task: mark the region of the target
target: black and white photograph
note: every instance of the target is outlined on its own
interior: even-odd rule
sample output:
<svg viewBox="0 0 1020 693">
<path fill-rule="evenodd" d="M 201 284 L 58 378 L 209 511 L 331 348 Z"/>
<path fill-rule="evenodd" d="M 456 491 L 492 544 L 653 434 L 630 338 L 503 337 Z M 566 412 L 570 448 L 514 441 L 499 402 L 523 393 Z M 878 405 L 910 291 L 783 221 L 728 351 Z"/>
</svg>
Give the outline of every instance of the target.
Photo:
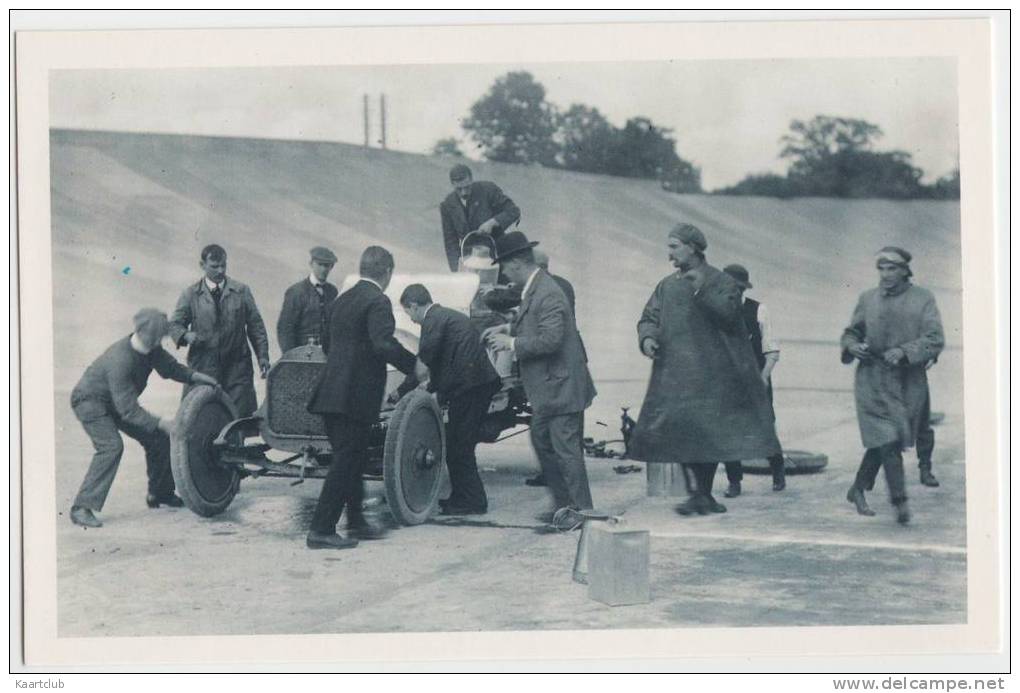
<svg viewBox="0 0 1020 693">
<path fill-rule="evenodd" d="M 962 19 L 953 33 L 915 21 L 917 48 L 896 44 L 904 23 L 890 20 L 871 27 L 832 21 L 830 51 L 808 26 L 758 24 L 753 51 L 738 26 L 648 26 L 648 49 L 604 43 L 613 28 L 625 45 L 640 44 L 640 26 L 523 27 L 515 49 L 513 27 L 422 27 L 409 48 L 398 28 L 232 32 L 217 49 L 198 32 L 125 32 L 123 53 L 78 33 L 85 59 L 51 62 L 24 97 L 44 106 L 20 175 L 46 184 L 18 197 L 41 211 L 19 225 L 22 417 L 47 426 L 23 434 L 25 599 L 37 574 L 53 584 L 37 635 L 49 644 L 222 636 L 441 636 L 576 637 L 699 637 L 711 652 L 730 654 L 720 633 L 742 633 L 740 652 L 783 652 L 779 628 L 829 654 L 865 652 L 909 626 L 904 651 L 936 653 L 996 642 L 999 594 L 995 307 L 991 278 L 969 278 L 992 249 L 989 147 L 967 124 L 990 128 L 988 91 L 965 78 L 970 51 L 987 50 L 987 25 Z M 726 39 L 699 55 L 678 46 L 701 29 Z M 543 54 L 546 37 L 575 35 L 578 53 Z M 60 34 L 23 37 L 29 63 Z M 36 661 L 75 663 L 75 655 L 38 646 Z M 774 47 L 792 32 L 805 38 L 805 54 Z M 843 651 L 826 639 L 841 628 L 858 642 Z M 875 49 L 839 50 L 854 37 L 872 36 Z M 276 46 L 265 55 L 234 40 Z M 329 31 L 345 55 L 329 57 Z M 36 615 L 25 601 L 26 638 Z"/>
</svg>

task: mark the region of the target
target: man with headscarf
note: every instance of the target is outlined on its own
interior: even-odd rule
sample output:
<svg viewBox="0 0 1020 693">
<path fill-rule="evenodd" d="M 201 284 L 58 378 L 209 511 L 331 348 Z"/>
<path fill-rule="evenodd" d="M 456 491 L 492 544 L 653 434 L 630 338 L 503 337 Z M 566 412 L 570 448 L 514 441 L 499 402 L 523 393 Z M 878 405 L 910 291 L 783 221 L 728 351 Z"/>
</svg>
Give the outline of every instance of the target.
<svg viewBox="0 0 1020 693">
<path fill-rule="evenodd" d="M 898 523 L 905 524 L 910 520 L 905 484 L 902 451 L 916 445 L 929 399 L 926 367 L 940 355 L 945 337 L 933 293 L 911 283 L 910 252 L 898 247 L 888 245 L 876 255 L 876 264 L 879 274 L 879 286 L 862 293 L 841 341 L 843 363 L 858 362 L 854 380 L 856 409 L 862 442 L 866 450 L 855 479 L 846 496 L 861 515 L 875 515 L 866 502 L 864 490 L 872 490 L 879 468 L 884 468 L 887 485 Z"/>
<path fill-rule="evenodd" d="M 512 225 L 519 222 L 521 214 L 516 204 L 494 183 L 487 181 L 473 181 L 472 171 L 466 164 L 457 164 L 450 169 L 449 178 L 454 190 L 440 203 L 440 208 L 444 247 L 451 271 L 457 271 L 461 252 L 461 243 L 468 233 L 477 231 L 490 236 L 494 239 L 499 237 Z"/>
<path fill-rule="evenodd" d="M 708 244 L 702 232 L 692 224 L 680 223 L 668 235 L 669 257 L 677 271 L 661 280 L 646 305 L 637 326 L 639 348 L 653 363 L 649 386 L 631 440 L 632 458 L 652 463 L 682 463 L 691 497 L 675 509 L 682 515 L 727 511 L 711 494 L 718 462 L 772 457 L 780 452 L 767 392 L 755 359 L 741 310 L 740 289 L 731 277 L 707 263 L 704 253 Z"/>
<path fill-rule="evenodd" d="M 203 384 L 218 387 L 215 379 L 180 364 L 161 347 L 160 342 L 169 330 L 166 314 L 154 308 L 145 308 L 134 316 L 134 330 L 131 335 L 119 339 L 89 366 L 71 393 L 72 409 L 92 442 L 95 451 L 92 461 L 71 508 L 70 518 L 73 523 L 85 527 L 101 528 L 102 522 L 93 514 L 102 510 L 116 474 L 123 452 L 122 432 L 139 442 L 145 451 L 148 482 L 147 505 L 151 508 L 162 506 L 179 507 L 184 504 L 176 494 L 170 466 L 170 434 L 173 430 L 173 419 L 157 416 L 145 410 L 138 401 L 153 369 L 163 378 L 189 384 Z"/>
</svg>

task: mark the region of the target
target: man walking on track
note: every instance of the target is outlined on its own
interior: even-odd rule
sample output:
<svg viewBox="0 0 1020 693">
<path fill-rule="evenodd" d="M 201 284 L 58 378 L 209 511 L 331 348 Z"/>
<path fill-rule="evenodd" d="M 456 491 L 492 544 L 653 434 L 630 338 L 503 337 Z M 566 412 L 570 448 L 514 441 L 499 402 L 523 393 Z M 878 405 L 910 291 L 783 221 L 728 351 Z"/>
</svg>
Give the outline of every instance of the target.
<svg viewBox="0 0 1020 693">
<path fill-rule="evenodd" d="M 841 341 L 843 364 L 858 362 L 854 379 L 856 409 L 862 441 L 866 451 L 847 497 L 861 515 L 875 515 L 866 502 L 864 491 L 872 489 L 879 469 L 884 468 L 886 481 L 898 523 L 907 524 L 910 520 L 905 483 L 902 452 L 918 443 L 918 434 L 925 422 L 929 399 L 926 366 L 938 357 L 944 345 L 944 334 L 939 313 L 932 293 L 911 283 L 910 253 L 900 247 L 888 246 L 877 253 L 876 264 L 880 277 L 879 286 L 862 293 Z"/>
<path fill-rule="evenodd" d="M 308 406 L 309 412 L 323 416 L 332 451 L 332 461 L 323 485 L 306 540 L 307 547 L 341 549 L 355 547 L 360 539 L 377 539 L 383 536 L 383 530 L 369 524 L 362 514 L 363 488 L 362 476 L 368 457 L 368 448 L 372 425 L 377 423 L 385 389 L 387 362 L 407 374 L 415 368 L 415 356 L 401 346 L 394 336 L 395 324 L 391 302 L 384 292 L 390 281 L 394 267 L 392 255 L 383 247 L 371 246 L 363 252 L 360 262 L 360 280 L 332 304 L 322 345 L 328 359 Z M 346 506 L 348 537 L 338 535 L 335 528 Z"/>
<path fill-rule="evenodd" d="M 668 236 L 669 256 L 677 270 L 661 281 L 648 301 L 637 326 L 640 351 L 653 360 L 651 379 L 631 440 L 632 458 L 652 463 L 683 463 L 691 497 L 675 509 L 682 515 L 727 511 L 711 494 L 718 462 L 771 457 L 780 453 L 766 390 L 751 347 L 741 308 L 739 287 L 731 277 L 707 263 L 704 253 L 708 245 L 702 232 L 691 224 L 678 224 Z"/>
</svg>

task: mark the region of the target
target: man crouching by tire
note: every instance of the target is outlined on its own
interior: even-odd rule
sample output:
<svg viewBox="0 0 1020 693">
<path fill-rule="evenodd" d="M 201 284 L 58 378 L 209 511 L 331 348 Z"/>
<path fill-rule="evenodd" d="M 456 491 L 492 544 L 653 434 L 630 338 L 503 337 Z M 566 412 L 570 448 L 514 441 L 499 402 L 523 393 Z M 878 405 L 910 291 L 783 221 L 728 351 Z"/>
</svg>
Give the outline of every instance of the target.
<svg viewBox="0 0 1020 693">
<path fill-rule="evenodd" d="M 170 435 L 173 429 L 173 419 L 156 417 L 140 406 L 138 399 L 146 387 L 149 376 L 154 369 L 161 377 L 183 383 L 218 385 L 216 380 L 179 363 L 161 347 L 160 342 L 167 335 L 169 323 L 166 314 L 154 308 L 144 308 L 134 316 L 134 333 L 116 342 L 89 366 L 71 394 L 72 409 L 91 440 L 96 452 L 71 508 L 70 516 L 72 523 L 85 527 L 101 528 L 102 522 L 94 515 L 102 509 L 116 474 L 123 452 L 122 432 L 141 443 L 145 452 L 148 481 L 147 505 L 152 509 L 163 505 L 179 508 L 184 504 L 176 494 L 170 464 Z"/>
</svg>

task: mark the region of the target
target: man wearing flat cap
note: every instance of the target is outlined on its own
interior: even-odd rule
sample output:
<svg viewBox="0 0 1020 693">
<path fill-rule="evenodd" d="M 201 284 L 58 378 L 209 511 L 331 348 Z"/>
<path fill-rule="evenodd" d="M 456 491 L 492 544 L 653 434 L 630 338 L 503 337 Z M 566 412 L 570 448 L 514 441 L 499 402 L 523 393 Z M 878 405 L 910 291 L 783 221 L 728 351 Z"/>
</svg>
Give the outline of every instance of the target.
<svg viewBox="0 0 1020 693">
<path fill-rule="evenodd" d="M 702 232 L 691 224 L 678 224 L 668 234 L 669 257 L 677 271 L 660 281 L 645 307 L 637 326 L 639 348 L 653 363 L 649 385 L 631 440 L 632 457 L 650 463 L 682 463 L 691 497 L 675 509 L 682 515 L 727 511 L 712 495 L 713 481 L 719 462 L 770 457 L 781 453 L 766 390 L 752 349 L 741 306 L 740 289 L 732 277 L 708 264 L 704 254 L 708 244 Z"/>
<path fill-rule="evenodd" d="M 486 333 L 486 339 L 494 348 L 507 349 L 512 353 L 533 412 L 530 433 L 533 446 L 555 506 L 543 519 L 552 520 L 561 509 L 581 510 L 593 508 L 582 448 L 583 415 L 596 395 L 573 313 L 561 288 L 535 261 L 533 248 L 538 242 L 530 242 L 522 232 L 514 230 L 496 240 L 497 258 L 502 273 L 516 286 L 522 287 L 521 305 L 516 316 L 507 329 L 491 328 Z"/>
<path fill-rule="evenodd" d="M 440 210 L 445 251 L 451 271 L 457 271 L 461 252 L 461 243 L 468 233 L 478 231 L 496 239 L 520 219 L 520 211 L 516 204 L 494 183 L 487 181 L 474 181 L 469 167 L 464 164 L 457 164 L 450 169 L 449 178 L 454 190 L 440 203 Z"/>
<path fill-rule="evenodd" d="M 766 305 L 744 295 L 747 289 L 753 288 L 747 269 L 740 264 L 730 264 L 722 270 L 735 280 L 741 292 L 741 307 L 745 325 L 749 333 L 749 337 L 762 380 L 765 383 L 770 407 L 774 410 L 771 374 L 780 358 L 780 347 L 774 336 L 768 311 Z M 724 496 L 733 499 L 741 494 L 741 483 L 743 475 L 742 464 L 740 460 L 725 463 L 726 474 L 729 484 Z M 773 490 L 778 492 L 785 489 L 785 462 L 782 452 L 768 458 L 773 481 Z"/>
<path fill-rule="evenodd" d="M 932 292 L 911 283 L 910 252 L 898 247 L 888 245 L 876 255 L 876 265 L 879 275 L 879 286 L 862 293 L 841 341 L 841 361 L 846 364 L 857 361 L 854 383 L 856 408 L 862 442 L 866 450 L 855 479 L 846 496 L 861 515 L 875 515 L 866 502 L 864 491 L 872 489 L 880 467 L 884 469 L 886 482 L 898 523 L 907 524 L 910 519 L 905 484 L 902 451 L 918 444 L 918 435 L 924 425 L 929 402 L 926 368 L 937 359 L 944 345 L 944 335 L 939 312 Z"/>
<path fill-rule="evenodd" d="M 173 430 L 173 419 L 159 417 L 145 410 L 138 401 L 153 369 L 162 377 L 184 383 L 218 386 L 215 379 L 180 364 L 159 345 L 168 330 L 168 317 L 158 309 L 146 308 L 134 315 L 134 331 L 129 336 L 119 339 L 89 366 L 71 393 L 70 403 L 75 414 L 92 442 L 95 454 L 71 508 L 70 519 L 74 524 L 95 528 L 103 525 L 94 514 L 102 510 L 116 474 L 123 452 L 122 432 L 141 443 L 145 453 L 148 481 L 147 505 L 151 508 L 162 506 L 179 507 L 184 504 L 176 494 L 170 466 L 170 434 Z"/>
<path fill-rule="evenodd" d="M 329 306 L 338 295 L 338 288 L 326 279 L 338 259 L 330 249 L 323 247 L 315 247 L 310 250 L 310 273 L 307 278 L 291 286 L 286 290 L 283 304 L 277 324 L 277 335 L 282 354 L 298 346 L 311 343 L 320 344 L 322 336 L 325 331 L 327 311 Z"/>
</svg>

